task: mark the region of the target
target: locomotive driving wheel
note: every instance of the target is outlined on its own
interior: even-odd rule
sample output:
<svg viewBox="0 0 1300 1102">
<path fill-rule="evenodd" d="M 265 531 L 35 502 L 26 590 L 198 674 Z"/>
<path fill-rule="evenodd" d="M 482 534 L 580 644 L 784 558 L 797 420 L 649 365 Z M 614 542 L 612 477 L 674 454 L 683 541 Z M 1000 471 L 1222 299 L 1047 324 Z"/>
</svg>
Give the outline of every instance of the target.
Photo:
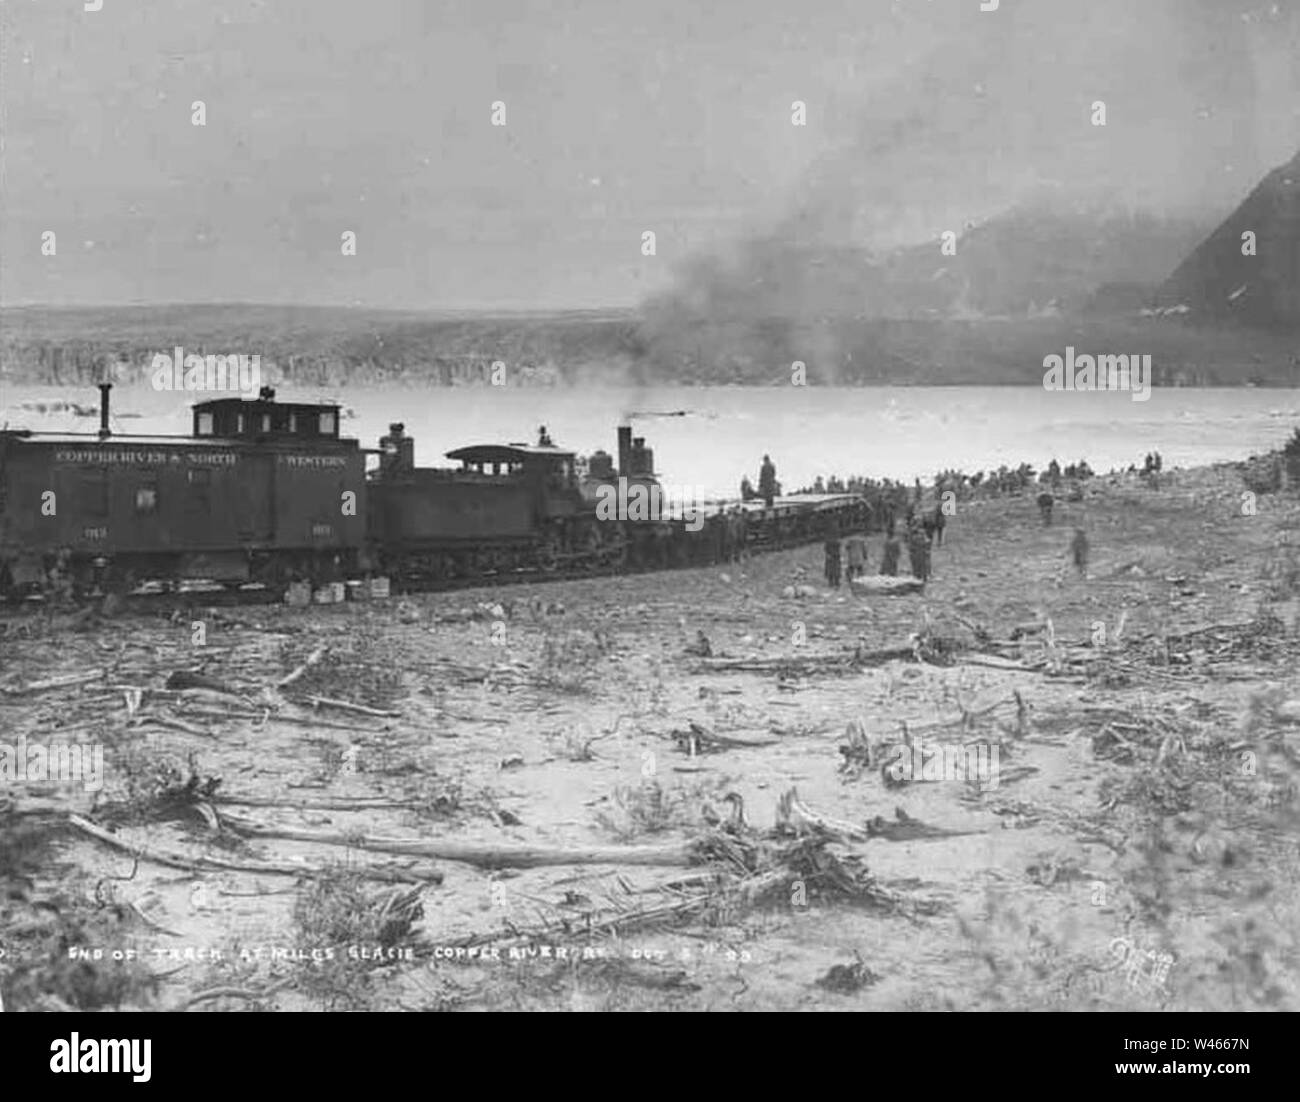
<svg viewBox="0 0 1300 1102">
<path fill-rule="evenodd" d="M 537 548 L 536 561 L 539 569 L 544 573 L 554 573 L 558 567 L 562 548 L 560 536 L 558 532 L 553 529 L 546 532 Z"/>
<path fill-rule="evenodd" d="M 629 543 L 620 526 L 613 526 L 608 529 L 601 549 L 600 560 L 603 565 L 617 569 L 622 569 L 627 563 L 629 555 Z"/>
<path fill-rule="evenodd" d="M 595 525 L 588 524 L 583 526 L 579 539 L 578 548 L 581 567 L 587 571 L 596 571 L 602 563 L 605 540 L 602 533 Z"/>
</svg>

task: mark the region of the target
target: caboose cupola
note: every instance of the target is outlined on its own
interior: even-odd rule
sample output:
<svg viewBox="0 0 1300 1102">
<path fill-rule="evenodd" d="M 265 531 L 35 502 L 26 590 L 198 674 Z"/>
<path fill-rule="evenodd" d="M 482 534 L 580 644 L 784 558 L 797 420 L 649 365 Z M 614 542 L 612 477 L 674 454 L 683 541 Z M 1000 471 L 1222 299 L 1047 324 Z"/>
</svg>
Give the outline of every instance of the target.
<svg viewBox="0 0 1300 1102">
<path fill-rule="evenodd" d="M 314 441 L 339 439 L 339 405 L 330 404 L 277 402 L 272 389 L 264 387 L 258 398 L 251 401 L 235 398 L 216 399 L 194 404 L 193 434 L 197 437 L 256 440 L 277 439 Z"/>
</svg>

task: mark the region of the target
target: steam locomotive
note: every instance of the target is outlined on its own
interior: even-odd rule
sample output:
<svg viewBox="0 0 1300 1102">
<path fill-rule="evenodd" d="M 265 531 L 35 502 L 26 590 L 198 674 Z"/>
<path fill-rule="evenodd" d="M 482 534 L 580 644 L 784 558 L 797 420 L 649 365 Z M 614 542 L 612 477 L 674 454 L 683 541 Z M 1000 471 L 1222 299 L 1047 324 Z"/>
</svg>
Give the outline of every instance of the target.
<svg viewBox="0 0 1300 1102">
<path fill-rule="evenodd" d="M 823 532 L 866 529 L 866 504 L 854 494 L 779 499 L 770 509 L 749 501 L 693 506 L 690 514 L 608 518 L 596 507 L 603 492 L 658 487 L 652 451 L 626 425 L 618 429 L 618 460 L 599 450 L 581 469 L 576 453 L 556 447 L 544 432 L 537 443 L 481 444 L 447 452 L 458 468 L 416 468 L 413 439 L 397 424 L 374 450 L 340 435 L 340 407 L 335 404 L 279 402 L 268 387 L 254 400 L 226 397 L 196 403 L 190 436 L 123 435 L 110 431 L 110 384 L 102 384 L 98 435 L 0 430 L 0 596 L 11 598 L 63 589 L 77 596 L 136 591 L 145 582 L 173 586 L 190 580 L 278 589 L 300 579 L 317 584 L 381 573 L 408 589 L 700 565 L 819 538 Z"/>
</svg>

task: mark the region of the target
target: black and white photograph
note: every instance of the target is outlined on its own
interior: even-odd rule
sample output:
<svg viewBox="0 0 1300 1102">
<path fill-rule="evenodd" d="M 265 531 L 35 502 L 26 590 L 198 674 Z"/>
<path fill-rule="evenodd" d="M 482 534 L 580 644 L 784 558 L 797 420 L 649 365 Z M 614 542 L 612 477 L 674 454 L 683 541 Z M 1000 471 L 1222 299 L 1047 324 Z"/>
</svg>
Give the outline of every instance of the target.
<svg viewBox="0 0 1300 1102">
<path fill-rule="evenodd" d="M 148 1021 L 121 1014 L 543 1012 L 1256 1014 L 1300 1010 L 1300 0 L 5 0 L 0 7 L 0 1000 L 3 1013 L 112 1014 L 52 1030 L 38 1069 L 150 1081 Z M 1142 1024 L 1093 1056 L 1108 1078 L 1250 1078 L 1250 1018 L 1207 1029 Z"/>
</svg>

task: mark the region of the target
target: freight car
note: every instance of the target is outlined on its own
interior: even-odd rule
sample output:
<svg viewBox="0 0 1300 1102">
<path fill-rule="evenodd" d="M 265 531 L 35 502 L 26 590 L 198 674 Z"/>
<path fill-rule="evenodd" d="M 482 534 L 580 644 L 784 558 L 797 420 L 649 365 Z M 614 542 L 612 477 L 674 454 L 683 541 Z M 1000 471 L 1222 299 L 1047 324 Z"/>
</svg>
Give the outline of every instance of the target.
<svg viewBox="0 0 1300 1102">
<path fill-rule="evenodd" d="M 577 454 L 557 447 L 543 431 L 537 443 L 478 444 L 446 453 L 459 468 L 418 468 L 414 462 L 414 441 L 396 424 L 374 452 L 340 436 L 338 405 L 278 402 L 267 387 L 255 402 L 228 397 L 195 404 L 191 436 L 127 436 L 109 431 L 109 385 L 102 386 L 99 435 L 0 431 L 0 595 L 67 589 L 79 594 L 134 590 L 141 583 L 204 579 L 234 588 L 252 583 L 275 590 L 298 578 L 318 583 L 375 573 L 391 576 L 400 587 L 435 588 L 456 583 L 702 565 L 818 539 L 826 532 L 865 530 L 866 504 L 856 495 L 813 495 L 781 499 L 770 509 L 755 503 L 692 504 L 696 515 L 606 518 L 596 509 L 599 497 L 613 487 L 658 487 L 652 451 L 624 425 L 618 429 L 618 462 L 598 451 L 580 473 Z M 366 473 L 367 457 L 378 455 L 378 466 Z"/>
</svg>

